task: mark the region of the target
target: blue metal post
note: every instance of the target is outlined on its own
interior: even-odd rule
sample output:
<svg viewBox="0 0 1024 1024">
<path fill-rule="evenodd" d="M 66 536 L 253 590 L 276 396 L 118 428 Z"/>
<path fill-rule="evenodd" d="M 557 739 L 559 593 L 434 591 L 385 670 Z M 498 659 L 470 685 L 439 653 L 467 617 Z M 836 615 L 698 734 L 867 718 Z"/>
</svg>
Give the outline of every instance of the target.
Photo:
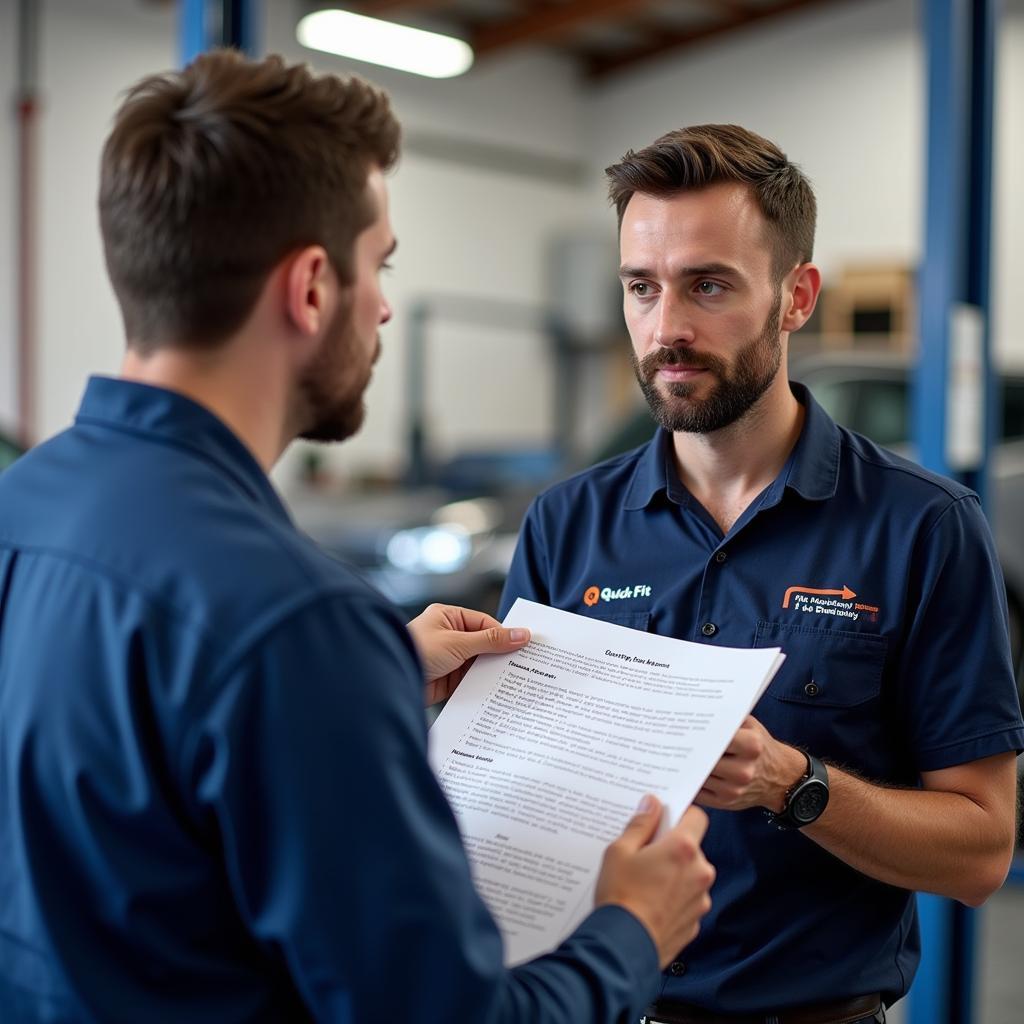
<svg viewBox="0 0 1024 1024">
<path fill-rule="evenodd" d="M 997 0 L 926 0 L 924 29 L 928 62 L 927 185 L 924 253 L 920 275 L 919 353 L 915 376 L 914 429 L 917 448 L 923 465 L 944 474 L 958 477 L 987 499 L 988 456 L 996 430 L 997 398 L 990 348 L 989 301 L 992 171 L 992 118 Z M 929 895 L 918 896 L 922 941 L 922 963 L 909 997 L 909 1024 L 972 1024 L 974 996 L 976 913 L 957 903 Z M 965 322 L 980 340 L 979 363 L 981 418 L 977 456 L 951 456 L 949 385 L 951 372 L 963 374 L 965 364 L 955 362 L 972 350 L 963 338 Z"/>
<path fill-rule="evenodd" d="M 223 46 L 236 48 L 250 56 L 255 56 L 258 50 L 257 13 L 257 0 L 179 0 L 179 47 L 182 65 L 186 65 L 201 53 L 210 48 Z"/>
</svg>

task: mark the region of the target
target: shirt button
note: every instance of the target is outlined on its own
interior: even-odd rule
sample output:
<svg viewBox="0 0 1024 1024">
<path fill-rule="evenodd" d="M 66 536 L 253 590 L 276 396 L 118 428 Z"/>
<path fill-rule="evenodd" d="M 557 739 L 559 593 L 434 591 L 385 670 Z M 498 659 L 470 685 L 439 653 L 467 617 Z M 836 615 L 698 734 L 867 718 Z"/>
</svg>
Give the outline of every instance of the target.
<svg viewBox="0 0 1024 1024">
<path fill-rule="evenodd" d="M 810 697 L 814 697 L 818 695 L 820 691 L 819 685 L 812 681 L 805 685 L 804 690 L 805 694 Z"/>
<path fill-rule="evenodd" d="M 702 634 L 707 637 L 711 637 L 717 633 L 718 628 L 713 622 L 706 622 L 701 628 Z"/>
<path fill-rule="evenodd" d="M 727 553 L 723 550 L 719 550 L 715 555 L 715 561 L 719 564 L 724 563 L 727 559 Z"/>
<path fill-rule="evenodd" d="M 669 972 L 672 976 L 679 977 L 686 973 L 686 965 L 682 962 L 677 961 L 671 963 L 669 967 Z"/>
</svg>

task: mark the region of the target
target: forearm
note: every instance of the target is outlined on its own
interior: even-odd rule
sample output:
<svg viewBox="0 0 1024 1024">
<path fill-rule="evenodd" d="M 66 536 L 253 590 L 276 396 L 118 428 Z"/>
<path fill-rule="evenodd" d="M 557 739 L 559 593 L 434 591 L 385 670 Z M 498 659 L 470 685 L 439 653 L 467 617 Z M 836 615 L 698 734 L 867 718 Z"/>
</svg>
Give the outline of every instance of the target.
<svg viewBox="0 0 1024 1024">
<path fill-rule="evenodd" d="M 1007 872 L 1013 843 L 1012 820 L 1005 824 L 999 808 L 990 807 L 963 793 L 922 789 L 896 789 L 872 784 L 838 768 L 829 765 L 830 796 L 828 806 L 818 821 L 802 830 L 809 838 L 860 872 L 891 885 L 943 895 L 970 905 L 979 905 L 1001 885 Z"/>
</svg>

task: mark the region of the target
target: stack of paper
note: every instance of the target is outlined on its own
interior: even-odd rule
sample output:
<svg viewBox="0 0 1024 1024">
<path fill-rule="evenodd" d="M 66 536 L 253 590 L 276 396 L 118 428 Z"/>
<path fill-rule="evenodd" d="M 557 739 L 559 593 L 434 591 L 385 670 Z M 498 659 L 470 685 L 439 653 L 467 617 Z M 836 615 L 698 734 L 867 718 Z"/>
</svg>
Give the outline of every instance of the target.
<svg viewBox="0 0 1024 1024">
<path fill-rule="evenodd" d="M 512 655 L 477 659 L 429 733 L 431 762 L 458 817 L 478 888 L 502 929 L 508 964 L 526 961 L 557 946 L 591 911 L 595 884 L 605 846 L 619 834 L 645 793 L 654 793 L 666 806 L 666 821 L 675 821 L 690 803 L 784 659 L 778 648 L 746 650 L 691 643 L 627 628 L 518 600 L 504 621 L 507 626 L 525 626 L 533 632 L 530 645 Z"/>
</svg>

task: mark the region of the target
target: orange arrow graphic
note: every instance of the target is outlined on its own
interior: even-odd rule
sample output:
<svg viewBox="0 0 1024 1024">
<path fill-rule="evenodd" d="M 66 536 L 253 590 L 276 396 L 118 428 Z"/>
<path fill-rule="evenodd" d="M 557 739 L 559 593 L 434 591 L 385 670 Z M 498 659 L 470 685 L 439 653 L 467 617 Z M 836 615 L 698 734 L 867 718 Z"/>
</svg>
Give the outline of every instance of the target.
<svg viewBox="0 0 1024 1024">
<path fill-rule="evenodd" d="M 856 597 L 857 594 L 844 585 L 843 589 L 819 589 L 803 587 L 791 587 L 786 590 L 782 607 L 785 609 L 789 607 L 790 599 L 794 593 L 799 593 L 828 596 L 838 596 L 845 600 L 850 600 Z"/>
</svg>

